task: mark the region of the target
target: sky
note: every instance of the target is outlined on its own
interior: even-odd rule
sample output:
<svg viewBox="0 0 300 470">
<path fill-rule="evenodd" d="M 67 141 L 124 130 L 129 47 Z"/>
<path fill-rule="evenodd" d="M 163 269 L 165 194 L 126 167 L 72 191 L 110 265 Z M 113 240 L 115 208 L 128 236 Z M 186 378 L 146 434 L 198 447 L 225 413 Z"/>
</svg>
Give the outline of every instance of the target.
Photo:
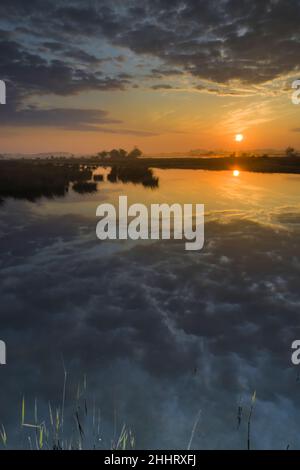
<svg viewBox="0 0 300 470">
<path fill-rule="evenodd" d="M 62 151 L 76 153 L 93 153 L 104 149 L 139 146 L 146 154 L 164 152 L 184 152 L 192 149 L 231 150 L 243 149 L 300 147 L 300 107 L 292 104 L 292 82 L 299 77 L 300 0 L 188 0 L 114 0 L 80 0 L 0 0 L 0 79 L 5 80 L 7 87 L 7 105 L 0 105 L 0 152 L 36 153 Z M 244 133 L 245 139 L 239 146 L 233 141 L 235 133 Z"/>
</svg>

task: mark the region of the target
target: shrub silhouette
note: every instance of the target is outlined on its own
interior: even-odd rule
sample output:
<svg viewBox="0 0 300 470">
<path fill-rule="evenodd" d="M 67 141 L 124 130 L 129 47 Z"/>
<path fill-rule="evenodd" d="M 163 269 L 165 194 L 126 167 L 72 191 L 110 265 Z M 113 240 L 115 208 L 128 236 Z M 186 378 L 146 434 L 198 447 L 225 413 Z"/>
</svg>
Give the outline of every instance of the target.
<svg viewBox="0 0 300 470">
<path fill-rule="evenodd" d="M 72 187 L 72 189 L 76 192 L 80 194 L 90 193 L 97 192 L 97 184 L 93 182 L 89 182 L 85 181 L 82 182 L 78 181 L 80 182 L 75 182 Z"/>
<path fill-rule="evenodd" d="M 157 188 L 160 180 L 156 177 L 154 177 L 152 169 L 142 166 L 117 166 L 113 166 L 109 175 L 108 176 L 108 180 L 113 183 L 120 181 L 123 183 L 127 183 L 142 184 L 144 187 Z"/>
<path fill-rule="evenodd" d="M 82 168 L 77 164 L 70 164 L 62 163 L 58 164 L 47 162 L 42 163 L 34 161 L 0 161 L 0 199 L 7 197 L 11 197 L 17 199 L 24 199 L 33 202 L 42 197 L 50 198 L 57 197 L 64 197 L 68 191 L 70 182 L 82 182 L 91 179 L 92 173 L 88 168 Z"/>
</svg>

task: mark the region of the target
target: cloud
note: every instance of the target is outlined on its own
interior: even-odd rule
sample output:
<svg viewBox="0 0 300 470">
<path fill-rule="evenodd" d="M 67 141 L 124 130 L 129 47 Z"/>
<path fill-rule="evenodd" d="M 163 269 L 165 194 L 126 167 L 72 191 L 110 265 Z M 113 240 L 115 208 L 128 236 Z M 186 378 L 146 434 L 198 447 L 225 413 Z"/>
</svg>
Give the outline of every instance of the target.
<svg viewBox="0 0 300 470">
<path fill-rule="evenodd" d="M 62 128 L 76 130 L 82 130 L 97 129 L 96 125 L 105 124 L 113 124 L 120 123 L 120 121 L 109 118 L 107 112 L 102 110 L 61 108 L 43 109 L 32 106 L 27 108 L 15 111 L 15 110 L 11 113 L 3 113 L 0 117 L 0 122 L 2 126 L 6 125 L 7 126 L 38 127 L 49 127 L 54 126 L 58 128 Z"/>
<path fill-rule="evenodd" d="M 56 41 L 70 47 L 73 39 L 81 38 L 98 44 L 104 41 L 116 46 L 127 47 L 138 55 L 147 54 L 159 59 L 165 65 L 160 72 L 163 76 L 169 73 L 179 73 L 183 70 L 197 77 L 219 83 L 227 83 L 233 80 L 239 80 L 247 84 L 260 84 L 284 74 L 298 71 L 297 52 L 299 45 L 296 33 L 300 16 L 300 6 L 298 0 L 290 0 L 288 9 L 284 0 L 275 1 L 271 0 L 263 2 L 257 0 L 249 3 L 244 0 L 238 3 L 234 0 L 205 2 L 205 0 L 176 1 L 170 2 L 165 0 L 145 1 L 141 4 L 135 0 L 127 3 L 116 2 L 112 4 L 106 0 L 99 0 L 87 5 L 75 0 L 69 0 L 63 4 L 57 0 L 50 3 L 36 0 L 32 6 L 16 1 L 12 4 L 4 0 L 1 6 L 2 18 L 6 18 L 15 27 L 20 26 L 26 12 L 28 31 L 49 41 Z M 95 61 L 94 54 L 90 54 L 90 62 Z M 81 59 L 88 61 L 87 55 Z"/>
<path fill-rule="evenodd" d="M 31 106 L 26 108 L 18 109 L 13 108 L 0 115 L 0 124 L 3 126 L 26 127 L 55 127 L 56 129 L 73 130 L 87 132 L 92 132 L 130 135 L 144 137 L 149 137 L 157 135 L 157 133 L 144 130 L 134 129 L 130 129 L 122 127 L 116 127 L 115 125 L 123 123 L 119 120 L 110 118 L 107 111 L 91 109 L 71 108 L 58 108 L 42 109 L 35 106 Z M 112 125 L 115 127 L 102 127 L 108 124 Z"/>
<path fill-rule="evenodd" d="M 17 42 L 8 40 L 0 42 L 0 51 L 2 59 L 0 67 L 0 74 L 4 80 L 11 81 L 16 88 L 25 96 L 29 96 L 35 94 L 55 94 L 64 96 L 76 94 L 84 91 L 97 90 L 119 90 L 123 89 L 128 80 L 108 77 L 103 77 L 101 72 L 93 72 L 70 66 L 64 61 L 56 59 L 49 61 L 39 55 L 27 51 Z"/>
<path fill-rule="evenodd" d="M 237 79 L 249 84 L 261 83 L 275 78 L 284 73 L 299 70 L 295 53 L 299 45 L 297 38 L 293 34 L 297 29 L 300 12 L 299 2 L 293 0 L 287 9 L 284 1 L 252 2 L 250 8 L 248 2 L 241 2 L 237 5 L 237 1 L 215 2 L 194 1 L 184 2 L 166 2 L 162 0 L 154 2 L 145 2 L 146 17 L 147 21 L 142 22 L 138 18 L 130 17 L 131 27 L 122 32 L 113 40 L 118 43 L 119 39 L 137 53 L 150 54 L 158 57 L 167 64 L 179 66 L 198 77 L 222 83 Z"/>
<path fill-rule="evenodd" d="M 171 90 L 175 88 L 171 85 L 167 84 L 157 84 L 150 87 L 154 90 Z"/>
<path fill-rule="evenodd" d="M 151 77 L 156 78 L 173 76 L 182 75 L 183 73 L 183 71 L 179 69 L 171 68 L 165 68 L 161 67 L 163 68 L 154 68 L 151 70 L 151 74 L 148 76 Z"/>
<path fill-rule="evenodd" d="M 287 9 L 284 0 L 263 2 L 256 0 L 252 2 L 230 0 L 209 2 L 192 0 L 188 1 L 145 0 L 142 5 L 136 0 L 128 2 L 101 0 L 85 4 L 78 0 L 58 1 L 47 1 L 35 0 L 29 4 L 20 0 L 2 0 L 0 8 L 0 53 L 1 57 L 0 74 L 14 89 L 15 108 L 25 108 L 29 97 L 50 94 L 65 97 L 91 91 L 120 91 L 143 84 L 153 90 L 159 89 L 184 88 L 184 83 L 174 85 L 166 83 L 166 77 L 189 75 L 196 82 L 191 85 L 194 89 L 224 96 L 251 96 L 257 93 L 265 93 L 274 96 L 287 91 L 283 79 L 297 73 L 299 66 L 297 60 L 299 40 L 296 34 L 300 17 L 300 3 L 296 0 L 291 0 Z M 141 61 L 148 66 L 142 70 Z"/>
<path fill-rule="evenodd" d="M 65 48 L 63 44 L 58 42 L 44 42 L 42 47 L 51 51 L 55 53 L 58 53 L 64 57 L 75 60 L 79 64 L 88 64 L 89 66 L 93 66 L 100 65 L 103 61 L 103 59 L 96 56 L 87 52 L 80 48 L 73 47 Z"/>
<path fill-rule="evenodd" d="M 237 125 L 241 132 L 244 131 L 251 126 L 255 126 L 263 123 L 270 122 L 275 119 L 277 115 L 274 111 L 274 104 L 270 105 L 270 99 L 264 99 L 257 103 L 252 104 L 233 110 L 229 111 L 222 122 L 222 125 L 228 133 L 233 133 L 236 131 Z"/>
</svg>

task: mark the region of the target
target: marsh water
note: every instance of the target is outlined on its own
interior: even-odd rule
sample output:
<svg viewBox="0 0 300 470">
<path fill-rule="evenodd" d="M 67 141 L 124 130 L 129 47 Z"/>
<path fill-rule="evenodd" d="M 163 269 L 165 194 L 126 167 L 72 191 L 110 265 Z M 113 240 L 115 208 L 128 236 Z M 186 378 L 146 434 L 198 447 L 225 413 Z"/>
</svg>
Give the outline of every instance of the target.
<svg viewBox="0 0 300 470">
<path fill-rule="evenodd" d="M 47 423 L 47 429 L 52 429 L 50 410 L 65 420 L 61 440 L 79 442 L 82 447 L 110 448 L 116 446 L 124 425 L 134 439 L 135 448 L 223 449 L 247 447 L 247 428 L 250 406 L 255 405 L 251 420 L 251 448 L 300 448 L 300 382 L 298 370 L 291 362 L 291 343 L 300 337 L 299 319 L 300 313 L 300 200 L 299 193 L 300 175 L 218 172 L 194 170 L 153 170 L 159 184 L 151 185 L 109 180 L 107 170 L 98 167 L 94 173 L 104 175 L 97 184 L 97 191 L 81 193 L 70 188 L 64 197 L 38 198 L 34 202 L 21 198 L 4 198 L 0 208 L 0 338 L 7 344 L 7 365 L 0 367 L 0 424 L 5 426 L 9 446 L 27 448 L 36 446 L 36 429 L 23 425 Z M 182 241 L 134 242 L 125 241 L 101 242 L 96 237 L 96 207 L 105 201 L 117 205 L 119 195 L 127 195 L 129 203 L 200 203 L 205 205 L 205 244 L 202 252 L 186 252 Z M 84 431 L 78 430 L 77 412 Z M 54 437 L 49 430 L 48 446 Z"/>
</svg>

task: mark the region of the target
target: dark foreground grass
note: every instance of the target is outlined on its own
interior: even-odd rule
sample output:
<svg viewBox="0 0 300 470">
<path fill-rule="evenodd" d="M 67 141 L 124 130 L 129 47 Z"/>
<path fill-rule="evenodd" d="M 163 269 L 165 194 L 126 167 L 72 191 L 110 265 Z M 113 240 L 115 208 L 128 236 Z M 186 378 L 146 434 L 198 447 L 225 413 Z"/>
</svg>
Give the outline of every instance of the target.
<svg viewBox="0 0 300 470">
<path fill-rule="evenodd" d="M 20 421 L 16 425 L 16 432 L 14 432 L 14 443 L 10 442 L 10 437 L 6 431 L 5 425 L 0 423 L 0 446 L 4 449 L 53 450 L 133 450 L 138 448 L 138 440 L 132 427 L 121 421 L 117 415 L 117 409 L 113 410 L 114 421 L 110 427 L 113 431 L 111 436 L 104 435 L 105 433 L 102 422 L 102 409 L 96 405 L 96 401 L 88 399 L 86 375 L 72 394 L 67 384 L 68 375 L 65 369 L 61 398 L 58 405 L 53 405 L 50 401 L 47 407 L 43 406 L 43 418 L 36 399 L 27 401 L 23 395 L 20 407 Z M 252 450 L 252 424 L 257 392 L 254 392 L 249 403 L 243 404 L 241 400 L 237 409 L 237 423 L 236 432 L 240 432 L 243 425 L 243 434 L 245 431 L 245 449 Z M 193 450 L 193 441 L 201 426 L 202 411 L 200 408 L 194 420 L 191 424 L 191 431 L 182 449 Z M 117 420 L 122 424 L 117 426 Z M 16 444 L 16 434 L 18 440 Z"/>
<path fill-rule="evenodd" d="M 48 412 L 43 406 L 44 413 L 42 419 L 37 399 L 35 399 L 32 407 L 32 400 L 28 401 L 23 396 L 20 406 L 20 422 L 16 424 L 16 429 L 14 433 L 14 443 L 10 442 L 10 437 L 7 432 L 4 424 L 0 424 L 0 443 L 3 449 L 10 449 L 15 448 L 33 450 L 77 450 L 90 449 L 131 450 L 135 448 L 135 437 L 131 428 L 124 423 L 119 429 L 114 429 L 113 435 L 109 438 L 104 438 L 103 434 L 101 410 L 93 399 L 91 404 L 87 397 L 87 382 L 85 377 L 77 387 L 73 399 L 66 400 L 67 392 L 67 374 L 65 371 L 61 403 L 55 407 L 50 401 L 48 405 Z M 16 434 L 18 440 L 16 444 Z"/>
</svg>

